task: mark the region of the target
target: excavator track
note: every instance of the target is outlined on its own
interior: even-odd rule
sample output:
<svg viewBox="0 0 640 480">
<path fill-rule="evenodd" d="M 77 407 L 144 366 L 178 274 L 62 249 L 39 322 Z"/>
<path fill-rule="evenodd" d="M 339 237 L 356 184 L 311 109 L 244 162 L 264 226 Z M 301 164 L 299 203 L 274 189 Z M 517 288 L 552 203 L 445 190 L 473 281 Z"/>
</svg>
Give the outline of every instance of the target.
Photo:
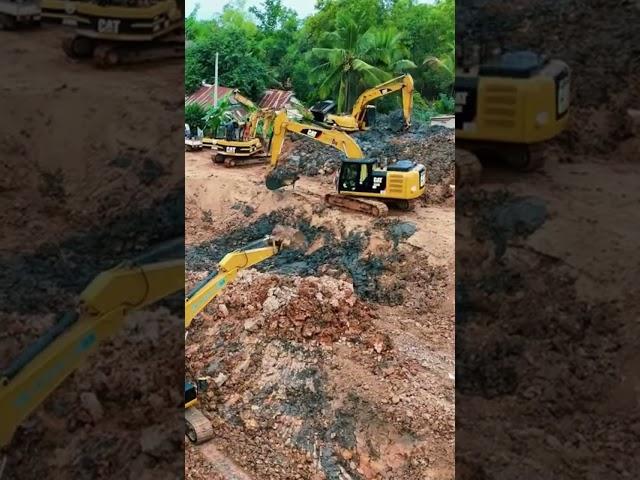
<svg viewBox="0 0 640 480">
<path fill-rule="evenodd" d="M 543 154 L 543 145 L 539 143 L 523 146 L 521 156 L 516 159 L 509 162 L 514 168 L 524 172 L 532 172 L 541 169 L 545 163 L 545 158 Z"/>
<path fill-rule="evenodd" d="M 459 149 L 455 149 L 455 184 L 457 188 L 466 185 L 473 185 L 479 183 L 482 172 L 482 165 L 478 157 L 469 150 Z"/>
<path fill-rule="evenodd" d="M 377 217 L 383 217 L 388 215 L 388 207 L 384 202 L 349 196 L 329 193 L 325 195 L 325 202 L 330 205 L 358 212 Z"/>
<path fill-rule="evenodd" d="M 229 168 L 240 166 L 244 166 L 260 164 L 264 164 L 267 160 L 267 156 L 254 156 L 252 157 L 225 157 L 224 161 L 224 165 Z"/>
<path fill-rule="evenodd" d="M 191 407 L 185 410 L 185 417 L 187 430 L 186 434 L 191 442 L 197 445 L 201 444 L 209 440 L 213 437 L 213 427 L 210 420 L 198 409 L 194 407 Z"/>
<path fill-rule="evenodd" d="M 184 58 L 184 41 L 174 36 L 169 38 L 155 41 L 138 43 L 130 42 L 108 42 L 98 41 L 82 36 L 76 36 L 63 42 L 63 48 L 68 57 L 79 60 L 92 58 L 94 65 L 100 68 L 109 68 L 117 66 L 151 62 L 161 60 Z"/>
</svg>

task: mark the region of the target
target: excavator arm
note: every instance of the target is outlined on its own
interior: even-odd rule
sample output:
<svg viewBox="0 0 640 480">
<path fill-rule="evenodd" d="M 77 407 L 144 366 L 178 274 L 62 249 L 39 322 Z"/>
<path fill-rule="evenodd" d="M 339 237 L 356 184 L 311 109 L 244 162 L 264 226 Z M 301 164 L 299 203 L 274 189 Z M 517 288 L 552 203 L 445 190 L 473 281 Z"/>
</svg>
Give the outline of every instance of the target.
<svg viewBox="0 0 640 480">
<path fill-rule="evenodd" d="M 212 273 L 195 286 L 185 299 L 185 331 L 189 328 L 194 317 L 206 307 L 214 298 L 218 296 L 225 287 L 237 277 L 239 271 L 253 266 L 279 253 L 283 245 L 283 241 L 270 236 L 249 244 L 242 249 L 227 254 L 218 264 L 218 270 Z"/>
<path fill-rule="evenodd" d="M 404 127 L 409 128 L 411 124 L 411 118 L 413 107 L 414 80 L 410 74 L 405 74 L 369 89 L 365 90 L 357 99 L 352 109 L 351 115 L 328 115 L 329 123 L 335 124 L 339 128 L 350 131 L 365 130 L 365 117 L 367 105 L 373 101 L 379 98 L 398 91 L 402 91 L 402 98 L 404 122 Z"/>
<path fill-rule="evenodd" d="M 75 309 L 60 316 L 53 327 L 19 355 L 0 376 L 0 410 L 2 417 L 0 424 L 0 447 L 8 446 L 18 426 L 71 374 L 83 364 L 88 356 L 97 349 L 101 342 L 115 334 L 122 326 L 126 316 L 131 311 L 146 307 L 184 288 L 184 241 L 180 239 L 164 245 L 134 260 L 125 262 L 97 276 L 82 293 Z"/>
<path fill-rule="evenodd" d="M 239 93 L 239 89 L 234 89 L 232 93 L 235 99 L 244 106 L 252 110 L 258 109 L 258 106 L 248 98 Z"/>
<path fill-rule="evenodd" d="M 277 115 L 274 121 L 271 154 L 271 168 L 277 167 L 283 144 L 288 132 L 298 133 L 314 140 L 333 147 L 343 152 L 348 158 L 355 159 L 359 159 L 365 157 L 360 147 L 354 139 L 344 132 L 337 130 L 323 128 L 313 125 L 303 124 L 293 120 L 289 119 L 285 111 L 281 111 Z"/>
<path fill-rule="evenodd" d="M 285 111 L 281 111 L 275 116 L 273 127 L 273 134 L 271 142 L 271 157 L 270 161 L 271 169 L 264 182 L 269 190 L 276 190 L 287 185 L 293 184 L 299 178 L 297 174 L 278 169 L 278 165 L 282 148 L 288 132 L 298 133 L 314 140 L 333 147 L 343 152 L 349 159 L 362 159 L 364 155 L 358 143 L 346 133 L 339 130 L 322 128 L 314 125 L 308 125 L 289 119 Z"/>
</svg>

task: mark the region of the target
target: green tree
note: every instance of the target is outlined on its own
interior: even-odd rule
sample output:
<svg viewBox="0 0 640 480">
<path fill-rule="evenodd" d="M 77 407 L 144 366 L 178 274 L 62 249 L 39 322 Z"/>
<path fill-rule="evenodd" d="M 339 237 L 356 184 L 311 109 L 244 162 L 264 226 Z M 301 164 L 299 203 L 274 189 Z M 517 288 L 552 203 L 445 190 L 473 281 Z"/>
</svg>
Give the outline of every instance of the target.
<svg viewBox="0 0 640 480">
<path fill-rule="evenodd" d="M 363 33 L 361 27 L 352 20 L 342 18 L 337 31 L 325 34 L 324 41 L 334 46 L 312 48 L 312 55 L 321 62 L 311 70 L 318 81 L 320 95 L 326 97 L 337 93 L 337 109 L 344 112 L 352 106 L 361 90 L 389 79 L 393 76 L 390 75 L 416 66 L 411 61 L 403 57 L 406 49 L 401 43 L 402 35 L 390 30 L 370 29 Z"/>
<path fill-rule="evenodd" d="M 452 94 L 455 80 L 455 47 L 453 43 L 449 44 L 448 50 L 439 56 L 428 56 L 423 60 L 423 65 L 433 68 L 442 74 L 442 87 L 448 89 L 450 94 Z"/>
<path fill-rule="evenodd" d="M 205 117 L 206 113 L 206 109 L 201 105 L 197 103 L 193 102 L 185 105 L 185 123 L 189 125 L 192 131 L 195 132 L 197 128 L 204 130 L 206 126 Z"/>
<path fill-rule="evenodd" d="M 285 24 L 291 19 L 295 19 L 297 15 L 295 11 L 287 7 L 283 6 L 281 0 L 264 0 L 260 8 L 254 7 L 250 7 L 249 10 L 259 21 L 259 28 L 265 33 L 270 34 L 284 28 Z"/>
<path fill-rule="evenodd" d="M 227 121 L 232 119 L 231 109 L 232 105 L 230 98 L 230 93 L 218 100 L 217 106 L 210 105 L 206 110 L 204 117 L 204 130 L 215 137 L 217 137 L 218 129 Z"/>
</svg>

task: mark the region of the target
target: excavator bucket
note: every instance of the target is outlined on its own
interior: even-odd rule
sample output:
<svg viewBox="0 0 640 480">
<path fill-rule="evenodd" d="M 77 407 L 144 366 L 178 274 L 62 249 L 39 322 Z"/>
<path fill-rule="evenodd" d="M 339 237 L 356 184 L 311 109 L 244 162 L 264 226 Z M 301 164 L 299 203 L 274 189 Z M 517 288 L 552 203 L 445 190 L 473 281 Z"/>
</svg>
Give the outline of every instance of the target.
<svg viewBox="0 0 640 480">
<path fill-rule="evenodd" d="M 287 227 L 282 225 L 276 225 L 272 232 L 272 237 L 276 240 L 282 242 L 283 246 L 296 249 L 300 249 L 304 248 L 305 244 L 305 238 L 303 233 L 296 229 L 291 227 Z"/>
<path fill-rule="evenodd" d="M 266 187 L 270 190 L 277 190 L 283 187 L 290 185 L 294 185 L 296 181 L 300 178 L 298 174 L 294 172 L 281 169 L 275 169 L 267 174 L 265 181 Z"/>
</svg>

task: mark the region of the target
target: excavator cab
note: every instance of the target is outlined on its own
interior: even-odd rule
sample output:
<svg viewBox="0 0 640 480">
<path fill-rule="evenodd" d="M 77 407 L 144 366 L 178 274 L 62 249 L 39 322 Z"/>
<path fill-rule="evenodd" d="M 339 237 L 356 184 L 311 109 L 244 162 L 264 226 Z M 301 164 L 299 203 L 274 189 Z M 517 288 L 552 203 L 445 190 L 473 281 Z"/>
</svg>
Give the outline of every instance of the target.
<svg viewBox="0 0 640 480">
<path fill-rule="evenodd" d="M 378 185 L 384 182 L 384 178 L 378 175 L 376 180 L 374 181 L 375 176 L 374 167 L 376 163 L 375 160 L 366 159 L 360 160 L 347 160 L 342 162 L 338 177 L 338 191 L 359 192 L 375 192 L 374 183 Z"/>
<path fill-rule="evenodd" d="M 376 120 L 376 116 L 377 110 L 375 105 L 368 105 L 365 107 L 364 118 L 364 128 L 367 129 L 375 126 Z"/>
<path fill-rule="evenodd" d="M 324 101 L 320 101 L 315 104 L 310 108 L 310 112 L 311 112 L 315 121 L 321 123 L 325 122 L 326 116 L 330 113 L 335 112 L 336 108 L 336 103 L 331 100 L 326 100 Z"/>
<path fill-rule="evenodd" d="M 426 182 L 426 170 L 424 165 L 408 160 L 402 160 L 390 165 L 386 169 L 380 168 L 375 160 L 369 159 L 343 160 L 337 179 L 337 191 L 342 194 L 363 194 L 367 196 L 379 196 L 383 198 L 402 200 L 415 199 L 424 193 Z"/>
</svg>

